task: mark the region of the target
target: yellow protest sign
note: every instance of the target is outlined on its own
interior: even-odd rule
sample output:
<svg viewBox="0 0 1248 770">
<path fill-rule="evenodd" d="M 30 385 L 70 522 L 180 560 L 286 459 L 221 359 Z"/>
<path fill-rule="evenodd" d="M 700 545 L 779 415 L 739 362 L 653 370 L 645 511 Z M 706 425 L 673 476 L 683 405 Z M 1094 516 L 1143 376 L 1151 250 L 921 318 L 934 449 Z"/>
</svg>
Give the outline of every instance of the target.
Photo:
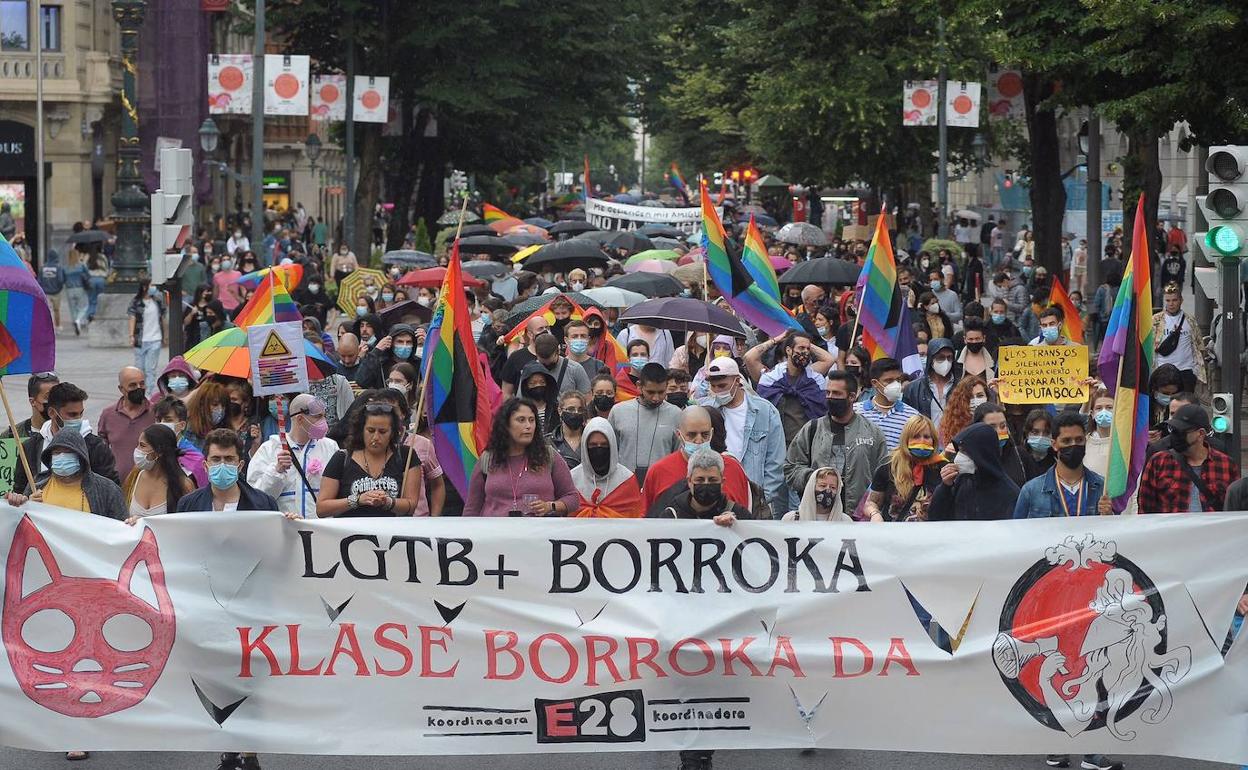
<svg viewBox="0 0 1248 770">
<path fill-rule="evenodd" d="M 1066 404 L 1083 403 L 1089 398 L 1088 373 L 1088 348 L 1084 345 L 1022 345 L 1000 347 L 998 362 L 998 391 L 1002 404 Z"/>
</svg>

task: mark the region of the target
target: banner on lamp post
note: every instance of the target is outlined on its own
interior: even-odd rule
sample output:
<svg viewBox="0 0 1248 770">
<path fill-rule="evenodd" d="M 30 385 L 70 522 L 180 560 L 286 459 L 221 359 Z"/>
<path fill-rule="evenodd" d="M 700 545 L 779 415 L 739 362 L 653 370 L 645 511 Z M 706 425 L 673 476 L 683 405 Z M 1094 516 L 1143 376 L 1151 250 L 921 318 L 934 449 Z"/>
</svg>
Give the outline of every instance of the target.
<svg viewBox="0 0 1248 770">
<path fill-rule="evenodd" d="M 310 60 L 308 56 L 281 54 L 269 54 L 265 56 L 264 70 L 265 86 L 265 115 L 307 116 L 309 112 L 309 78 Z"/>
<path fill-rule="evenodd" d="M 316 75 L 312 77 L 310 115 L 312 120 L 320 122 L 345 120 L 346 110 L 346 75 L 331 75 Z"/>
<path fill-rule="evenodd" d="M 253 60 L 251 55 L 243 54 L 209 54 L 207 65 L 209 114 L 237 114 L 250 115 L 252 108 L 252 94 Z"/>
<path fill-rule="evenodd" d="M 353 119 L 358 122 L 386 123 L 388 118 L 389 102 L 389 77 L 355 76 L 354 101 Z"/>
</svg>

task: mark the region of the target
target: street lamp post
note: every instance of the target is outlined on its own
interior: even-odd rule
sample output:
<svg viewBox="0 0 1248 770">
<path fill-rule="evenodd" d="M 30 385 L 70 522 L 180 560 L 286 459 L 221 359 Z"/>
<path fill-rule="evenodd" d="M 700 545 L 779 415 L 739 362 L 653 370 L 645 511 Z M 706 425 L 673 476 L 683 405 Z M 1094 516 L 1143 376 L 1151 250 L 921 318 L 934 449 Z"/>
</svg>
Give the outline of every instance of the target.
<svg viewBox="0 0 1248 770">
<path fill-rule="evenodd" d="M 309 174 L 317 194 L 316 205 L 316 217 L 319 222 L 321 218 L 320 189 L 316 174 L 317 162 L 322 150 L 322 143 L 318 135 L 314 133 L 310 133 L 306 139 L 304 145 L 304 151 L 309 163 Z"/>
<path fill-rule="evenodd" d="M 220 131 L 210 116 L 201 125 L 197 132 L 199 137 L 201 149 L 204 155 L 204 162 L 208 163 L 215 159 L 215 154 L 219 145 Z M 223 188 L 222 193 L 222 207 L 221 212 L 224 217 L 227 206 L 225 192 Z M 216 179 L 214 179 L 214 187 L 213 204 L 215 207 L 215 185 Z M 225 180 L 223 175 L 218 174 L 217 179 Z M 224 180 L 222 186 L 224 189 Z"/>
<path fill-rule="evenodd" d="M 121 132 L 119 138 L 116 189 L 111 198 L 114 210 L 113 219 L 116 224 L 116 246 L 114 258 L 115 282 L 137 282 L 147 268 L 143 233 L 149 223 L 148 198 L 141 190 L 140 157 L 137 106 L 137 70 L 138 34 L 146 13 L 147 0 L 111 0 L 113 16 L 119 26 L 123 76 L 123 88 L 121 96 Z"/>
</svg>

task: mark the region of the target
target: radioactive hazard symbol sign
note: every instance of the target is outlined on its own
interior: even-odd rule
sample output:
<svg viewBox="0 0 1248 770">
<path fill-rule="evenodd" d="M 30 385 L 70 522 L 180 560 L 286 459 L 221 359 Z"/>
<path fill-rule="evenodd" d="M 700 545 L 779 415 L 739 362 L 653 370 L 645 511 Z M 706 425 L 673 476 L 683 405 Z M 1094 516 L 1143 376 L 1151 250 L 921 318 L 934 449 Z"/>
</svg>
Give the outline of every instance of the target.
<svg viewBox="0 0 1248 770">
<path fill-rule="evenodd" d="M 286 344 L 275 331 L 270 331 L 261 352 L 261 357 L 286 357 L 291 355 L 291 351 Z"/>
</svg>

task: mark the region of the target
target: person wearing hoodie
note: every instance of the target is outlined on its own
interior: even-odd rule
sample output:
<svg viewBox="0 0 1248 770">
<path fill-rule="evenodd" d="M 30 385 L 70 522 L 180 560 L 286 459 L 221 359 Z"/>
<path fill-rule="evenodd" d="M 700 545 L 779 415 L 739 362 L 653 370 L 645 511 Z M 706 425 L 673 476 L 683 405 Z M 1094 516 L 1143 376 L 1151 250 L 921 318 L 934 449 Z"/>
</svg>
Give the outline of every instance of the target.
<svg viewBox="0 0 1248 770">
<path fill-rule="evenodd" d="M 901 400 L 920 414 L 931 419 L 938 429 L 947 404 L 949 395 L 958 378 L 955 374 L 954 350 L 950 339 L 938 337 L 928 341 L 927 356 L 924 376 L 910 382 L 904 388 Z"/>
<path fill-rule="evenodd" d="M 195 369 L 188 364 L 182 356 L 176 356 L 170 360 L 157 378 L 156 391 L 150 399 L 154 405 L 168 395 L 185 402 L 198 384 L 199 377 Z"/>
<path fill-rule="evenodd" d="M 694 400 L 708 398 L 710 389 L 707 380 L 707 367 L 716 359 L 726 357 L 732 357 L 735 349 L 735 339 L 728 335 L 719 335 L 713 338 L 709 355 L 705 360 L 705 364 L 693 374 L 689 389 L 690 395 Z"/>
<path fill-rule="evenodd" d="M 75 430 L 60 430 L 42 450 L 39 460 L 52 471 L 38 480 L 33 496 L 11 492 L 6 495 L 6 501 L 13 506 L 19 506 L 31 499 L 47 504 L 124 521 L 128 515 L 120 486 L 111 479 L 96 473 L 92 470 L 87 442 L 82 434 Z"/>
<path fill-rule="evenodd" d="M 305 313 L 302 320 L 303 330 L 305 335 L 310 332 L 314 334 L 317 339 L 321 341 L 322 349 L 331 359 L 335 353 L 335 348 L 334 339 L 329 333 L 324 330 L 324 324 L 316 317 Z"/>
<path fill-rule="evenodd" d="M 953 439 L 957 452 L 952 461 L 940 469 L 941 483 L 933 493 L 927 516 L 932 521 L 965 520 L 998 520 L 1011 518 L 1019 496 L 1019 487 L 1006 473 L 1001 461 L 1001 453 L 996 430 L 989 425 L 978 423 L 967 427 Z"/>
<path fill-rule="evenodd" d="M 820 467 L 832 467 L 839 470 L 842 481 L 840 493 L 844 511 L 856 511 L 869 486 L 871 476 L 883 461 L 887 453 L 886 440 L 880 429 L 853 409 L 853 401 L 857 394 L 855 381 L 846 371 L 829 371 L 827 378 L 827 394 L 828 416 L 810 421 L 799 431 L 790 444 L 784 466 L 785 480 L 790 488 L 804 490 L 811 474 Z"/>
<path fill-rule="evenodd" d="M 65 285 L 65 272 L 61 264 L 59 251 L 49 248 L 44 264 L 39 268 L 38 282 L 48 301 L 49 307 L 53 310 L 54 328 L 59 330 L 61 322 L 60 297 Z"/>
<path fill-rule="evenodd" d="M 606 418 L 596 417 L 587 422 L 580 445 L 581 463 L 571 470 L 572 481 L 580 495 L 580 508 L 572 516 L 584 518 L 641 518 L 644 514 L 640 488 L 633 473 L 619 463 L 615 433 Z"/>
<path fill-rule="evenodd" d="M 552 433 L 560 423 L 559 408 L 559 387 L 555 378 L 540 361 L 532 361 L 524 367 L 521 374 L 519 395 L 524 398 L 528 398 L 539 406 L 539 432 L 544 435 Z"/>
<path fill-rule="evenodd" d="M 300 306 L 304 319 L 315 319 L 321 327 L 325 326 L 328 311 L 333 304 L 324 290 L 322 276 L 316 272 L 309 272 L 304 275 L 303 279 L 292 295 L 293 300 Z"/>
<path fill-rule="evenodd" d="M 812 521 L 853 522 L 851 518 L 844 513 L 840 492 L 840 478 L 835 468 L 823 466 L 810 475 L 797 509 L 786 513 L 781 520 L 788 521 Z"/>
<path fill-rule="evenodd" d="M 71 383 L 59 382 L 48 391 L 47 411 L 48 419 L 39 430 L 32 433 L 23 443 L 23 450 L 36 477 L 33 484 L 27 479 L 24 467 L 20 462 L 15 466 L 12 490 L 24 490 L 28 486 L 39 487 L 47 478 L 51 468 L 42 460 L 45 450 L 56 436 L 63 432 L 79 433 L 84 439 L 86 456 L 90 470 L 120 486 L 120 478 L 116 470 L 115 458 L 108 444 L 93 432 L 88 421 L 83 418 L 87 393 Z"/>
<path fill-rule="evenodd" d="M 873 522 L 923 521 L 927 519 L 929 505 L 933 494 L 941 481 L 940 470 L 946 460 L 936 445 L 936 428 L 929 418 L 917 414 L 909 420 L 903 428 L 899 446 L 890 453 L 888 460 L 877 468 L 873 476 L 864 511 L 868 519 Z"/>
</svg>

